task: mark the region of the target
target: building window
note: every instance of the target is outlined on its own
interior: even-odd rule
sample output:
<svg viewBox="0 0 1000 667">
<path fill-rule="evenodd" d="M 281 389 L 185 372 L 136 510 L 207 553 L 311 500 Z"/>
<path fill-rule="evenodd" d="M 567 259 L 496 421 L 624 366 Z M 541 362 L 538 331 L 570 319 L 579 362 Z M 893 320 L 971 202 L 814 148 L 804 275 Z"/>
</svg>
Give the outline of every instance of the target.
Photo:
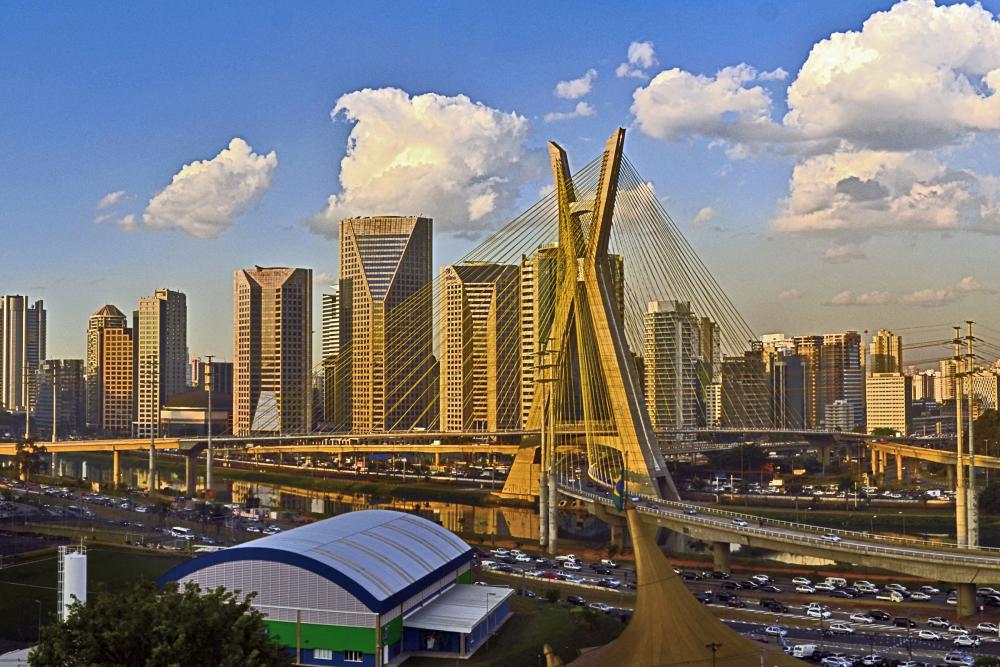
<svg viewBox="0 0 1000 667">
<path fill-rule="evenodd" d="M 313 658 L 320 660 L 333 660 L 334 657 L 332 649 L 313 649 Z"/>
<path fill-rule="evenodd" d="M 344 652 L 344 662 L 354 662 L 359 663 L 363 662 L 364 654 L 360 651 L 353 650 L 349 650 Z"/>
</svg>

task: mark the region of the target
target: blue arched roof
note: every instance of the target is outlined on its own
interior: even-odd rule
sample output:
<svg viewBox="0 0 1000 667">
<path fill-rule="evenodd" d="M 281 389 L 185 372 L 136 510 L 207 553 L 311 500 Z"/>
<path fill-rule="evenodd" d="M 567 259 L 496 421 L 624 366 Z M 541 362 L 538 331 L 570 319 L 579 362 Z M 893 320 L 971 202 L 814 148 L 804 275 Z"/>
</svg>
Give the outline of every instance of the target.
<svg viewBox="0 0 1000 667">
<path fill-rule="evenodd" d="M 453 533 L 430 521 L 414 515 L 388 510 L 367 510 L 344 514 L 198 557 L 177 566 L 161 577 L 159 584 L 177 580 L 212 565 L 243 560 L 258 560 L 284 563 L 316 573 L 344 588 L 374 612 L 385 612 L 472 558 L 473 550 Z"/>
</svg>

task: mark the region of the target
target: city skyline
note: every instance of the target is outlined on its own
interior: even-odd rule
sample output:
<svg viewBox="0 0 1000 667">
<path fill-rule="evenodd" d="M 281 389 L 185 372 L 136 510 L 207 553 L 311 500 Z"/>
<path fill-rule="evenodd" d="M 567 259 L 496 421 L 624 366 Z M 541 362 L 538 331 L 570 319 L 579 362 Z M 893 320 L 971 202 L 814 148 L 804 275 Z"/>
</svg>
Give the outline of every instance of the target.
<svg viewBox="0 0 1000 667">
<path fill-rule="evenodd" d="M 231 42 L 201 39 L 230 18 L 223 9 L 200 10 L 185 56 L 170 47 L 191 22 L 166 8 L 158 13 L 158 35 L 142 37 L 143 53 L 126 64 L 120 55 L 140 48 L 136 37 L 107 40 L 128 32 L 132 18 L 95 13 L 51 15 L 27 5 L 8 5 L 3 54 L 21 65 L 0 75 L 8 86 L 23 91 L 0 115 L 11 148 L 0 160 L 3 223 L 12 247 L 25 247 L 45 229 L 50 260 L 40 267 L 36 253 L 17 253 L 0 268 L 2 291 L 44 299 L 51 314 L 49 356 L 82 358 L 86 317 L 103 303 L 129 304 L 156 287 L 167 286 L 190 295 L 191 351 L 231 359 L 229 275 L 241 265 L 307 266 L 324 285 L 338 272 L 335 224 L 348 215 L 424 215 L 438 219 L 434 273 L 536 198 L 547 182 L 541 145 L 550 136 L 572 149 L 590 150 L 610 125 L 631 126 L 630 157 L 654 184 L 665 205 L 758 333 L 914 327 L 973 318 L 997 328 L 988 309 L 1000 277 L 989 257 L 996 207 L 990 87 L 988 73 L 1000 66 L 1000 55 L 987 37 L 971 39 L 960 55 L 942 45 L 1000 31 L 996 5 L 939 7 L 915 0 L 898 4 L 857 2 L 807 9 L 793 6 L 622 8 L 614 21 L 601 21 L 603 9 L 589 8 L 560 19 L 578 27 L 559 34 L 603 34 L 598 46 L 566 48 L 539 64 L 533 32 L 555 26 L 556 16 L 535 8 L 538 18 L 498 47 L 475 25 L 473 9 L 445 5 L 414 20 L 441 38 L 437 50 L 395 41 L 390 49 L 360 52 L 351 34 L 331 45 L 316 39 L 317 31 L 348 19 L 368 23 L 372 10 L 314 6 L 246 12 L 247 32 Z M 826 116 L 814 101 L 896 71 L 922 71 L 930 62 L 945 74 L 890 101 L 904 114 L 888 140 L 866 134 L 857 114 L 876 111 L 881 100 L 849 95 Z M 820 54 L 839 54 L 851 44 L 893 56 L 822 87 Z M 246 39 L 267 39 L 310 66 L 281 83 L 271 73 L 288 62 L 240 58 Z M 77 19 L 90 26 L 40 59 L 21 57 L 40 31 L 66 30 Z M 920 54 L 876 38 L 872 25 L 905 38 L 929 20 L 949 27 L 930 33 Z M 51 114 L 63 94 L 76 94 L 84 136 Z M 424 189 L 377 177 L 390 165 L 405 166 Z M 162 91 L 148 82 L 172 67 L 187 75 L 171 77 Z M 376 40 L 402 27 L 390 20 L 372 28 Z M 205 184 L 219 184 L 226 200 L 215 208 Z M 662 103 L 672 90 L 684 91 L 687 105 Z M 43 169 L 61 159 L 58 189 Z M 905 103 L 912 98 L 940 102 L 931 111 Z M 183 111 L 193 105 L 203 111 L 197 128 Z M 913 201 L 920 201 L 925 217 L 904 213 Z M 66 71 L 79 72 L 79 81 L 64 89 Z M 648 19 L 669 15 L 669 30 Z M 120 49 L 91 48 L 102 38 Z M 825 183 L 821 173 L 840 174 L 835 184 Z"/>
</svg>

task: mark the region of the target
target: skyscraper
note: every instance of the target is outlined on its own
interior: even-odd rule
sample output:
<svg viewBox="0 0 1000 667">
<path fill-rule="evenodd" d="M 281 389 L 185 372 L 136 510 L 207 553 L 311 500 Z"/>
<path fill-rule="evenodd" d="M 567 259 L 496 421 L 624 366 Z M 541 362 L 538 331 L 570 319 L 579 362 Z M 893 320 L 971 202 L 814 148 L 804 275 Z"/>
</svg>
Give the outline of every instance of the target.
<svg viewBox="0 0 1000 667">
<path fill-rule="evenodd" d="M 253 269 L 237 270 L 234 275 L 234 373 L 233 430 L 235 434 L 305 432 L 312 429 L 312 273 L 310 269 L 258 266 Z"/>
<path fill-rule="evenodd" d="M 92 428 L 97 429 L 101 427 L 102 408 L 102 381 L 103 377 L 102 368 L 102 354 L 103 350 L 102 339 L 105 329 L 121 329 L 127 327 L 127 318 L 119 309 L 112 305 L 106 303 L 88 319 L 87 340 L 87 351 L 85 371 L 86 395 L 86 423 Z"/>
<path fill-rule="evenodd" d="M 339 288 L 333 285 L 330 292 L 325 292 L 321 295 L 322 303 L 322 360 L 333 359 L 339 351 L 340 345 L 340 323 Z"/>
<path fill-rule="evenodd" d="M 645 400 L 653 428 L 658 430 L 671 429 L 682 430 L 696 427 L 698 411 L 698 363 L 701 356 L 701 329 L 699 319 L 692 313 L 690 303 L 675 301 L 666 302 L 652 301 L 648 305 L 644 320 Z"/>
<path fill-rule="evenodd" d="M 349 386 L 337 391 L 338 400 L 349 400 L 351 409 L 349 429 L 361 433 L 425 427 L 430 424 L 437 407 L 432 391 L 436 378 L 437 364 L 433 356 L 432 220 L 424 217 L 381 216 L 342 219 L 340 238 L 340 260 L 341 354 L 347 354 L 344 374 Z"/>
<path fill-rule="evenodd" d="M 10 411 L 22 411 L 33 408 L 37 385 L 36 369 L 46 357 L 46 312 L 41 299 L 29 306 L 28 296 L 8 295 L 0 298 L 0 375 L 0 405 Z"/>
<path fill-rule="evenodd" d="M 539 355 L 549 334 L 554 314 L 554 297 L 557 284 L 557 272 L 558 248 L 554 243 L 540 246 L 531 256 L 522 256 L 520 270 L 520 297 L 521 319 L 520 325 L 521 347 L 521 425 L 526 425 L 536 389 L 535 370 L 540 361 Z"/>
<path fill-rule="evenodd" d="M 721 404 L 720 427 L 725 428 L 764 428 L 770 426 L 770 399 L 768 387 L 768 380 L 763 359 L 763 348 L 761 343 L 754 341 L 752 349 L 741 356 L 725 356 L 722 361 L 720 398 Z"/>
<path fill-rule="evenodd" d="M 808 335 L 806 336 L 794 336 L 793 341 L 796 355 L 802 359 L 803 367 L 803 386 L 805 409 L 805 428 L 816 428 L 820 426 L 824 418 L 824 409 L 819 396 L 821 352 L 823 344 L 823 336 Z"/>
<path fill-rule="evenodd" d="M 135 386 L 135 435 L 140 438 L 159 433 L 159 412 L 164 402 L 172 396 L 187 390 L 187 318 L 185 294 L 164 288 L 155 289 L 153 296 L 140 299 L 138 311 L 134 312 Z"/>
<path fill-rule="evenodd" d="M 84 361 L 80 359 L 49 359 L 42 362 L 37 369 L 38 385 L 38 393 L 35 413 L 38 431 L 51 434 L 53 422 L 53 409 L 56 415 L 57 435 L 66 435 L 82 430 L 86 425 L 84 369 Z"/>
<path fill-rule="evenodd" d="M 134 415 L 134 379 L 135 352 L 134 329 L 123 327 L 104 327 L 100 333 L 99 367 L 100 409 L 99 427 L 102 433 L 109 435 L 127 435 L 131 432 Z"/>
<path fill-rule="evenodd" d="M 893 335 L 891 331 L 881 328 L 873 338 L 869 346 L 869 361 L 867 370 L 869 374 L 884 373 L 902 373 L 903 352 L 902 337 Z"/>
<path fill-rule="evenodd" d="M 467 263 L 444 267 L 440 284 L 440 424 L 443 431 L 490 431 L 514 429 L 518 427 L 520 414 L 520 389 L 519 270 L 518 266 L 490 263 Z"/>
<path fill-rule="evenodd" d="M 866 379 L 866 432 L 872 434 L 886 430 L 906 435 L 910 432 L 911 377 L 893 372 L 871 374 Z"/>
<path fill-rule="evenodd" d="M 823 335 L 818 393 L 821 405 L 825 406 L 837 400 L 846 400 L 852 409 L 854 422 L 852 428 L 862 428 L 865 423 L 865 390 L 861 348 L 861 338 L 859 332 L 849 331 L 844 333 Z"/>
</svg>

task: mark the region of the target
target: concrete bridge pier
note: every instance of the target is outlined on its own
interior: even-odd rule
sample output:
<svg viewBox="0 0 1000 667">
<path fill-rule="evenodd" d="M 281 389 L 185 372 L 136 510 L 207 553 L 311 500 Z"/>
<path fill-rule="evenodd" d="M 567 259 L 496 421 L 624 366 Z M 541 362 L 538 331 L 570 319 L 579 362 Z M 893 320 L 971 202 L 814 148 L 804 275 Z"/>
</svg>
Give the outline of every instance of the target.
<svg viewBox="0 0 1000 667">
<path fill-rule="evenodd" d="M 196 477 L 197 455 L 187 454 L 185 457 L 185 481 L 186 495 L 189 497 L 193 497 L 196 493 Z"/>
<path fill-rule="evenodd" d="M 120 484 L 120 452 L 116 449 L 112 449 L 112 484 L 113 488 L 117 488 Z"/>
<path fill-rule="evenodd" d="M 731 574 L 731 546 L 729 542 L 713 542 L 713 566 L 715 571 Z"/>
<path fill-rule="evenodd" d="M 976 585 L 972 583 L 960 583 L 956 584 L 957 596 L 957 616 L 961 618 L 975 615 L 978 611 L 976 592 Z"/>
<path fill-rule="evenodd" d="M 946 464 L 947 485 L 950 490 L 955 488 L 955 465 Z"/>
<path fill-rule="evenodd" d="M 50 475 L 53 477 L 58 477 L 58 454 L 53 451 L 50 455 Z"/>
<path fill-rule="evenodd" d="M 895 453 L 896 475 L 896 480 L 900 483 L 903 479 L 903 456 L 899 453 Z"/>
<path fill-rule="evenodd" d="M 877 452 L 873 449 L 869 450 L 870 467 L 872 476 L 876 477 L 878 473 L 877 456 Z"/>
<path fill-rule="evenodd" d="M 434 466 L 440 466 L 440 453 L 438 452 L 434 452 L 433 457 L 434 455 Z"/>
</svg>

